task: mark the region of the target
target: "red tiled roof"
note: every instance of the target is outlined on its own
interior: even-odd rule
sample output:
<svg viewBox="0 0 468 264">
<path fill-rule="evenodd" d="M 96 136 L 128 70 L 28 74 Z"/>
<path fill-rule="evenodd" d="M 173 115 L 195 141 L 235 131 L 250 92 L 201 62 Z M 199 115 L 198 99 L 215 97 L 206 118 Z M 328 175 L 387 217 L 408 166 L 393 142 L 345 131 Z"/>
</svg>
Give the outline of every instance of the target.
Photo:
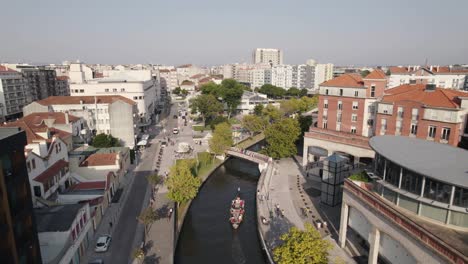
<svg viewBox="0 0 468 264">
<path fill-rule="evenodd" d="M 81 101 L 83 101 L 83 104 L 94 104 L 96 98 L 98 105 L 103 103 L 107 104 L 115 102 L 119 100 L 132 105 L 136 104 L 136 102 L 132 100 L 119 95 L 109 95 L 107 96 L 52 96 L 38 101 L 36 102 L 44 106 L 53 105 L 58 105 L 77 104 L 81 104 Z"/>
<path fill-rule="evenodd" d="M 320 128 L 311 127 L 308 132 L 305 133 L 304 137 L 308 138 L 312 138 L 344 144 L 349 145 L 355 146 L 367 149 L 372 149 L 369 145 L 369 138 L 362 136 L 354 134 L 344 132 L 340 131 L 329 130 Z"/>
<path fill-rule="evenodd" d="M 364 83 L 361 76 L 358 74 L 344 74 L 340 76 L 332 79 L 321 84 L 320 85 L 320 86 L 339 87 L 364 87 Z"/>
<path fill-rule="evenodd" d="M 205 74 L 196 74 L 190 77 L 192 79 L 197 79 L 205 76 Z"/>
<path fill-rule="evenodd" d="M 38 182 L 45 183 L 51 178 L 58 174 L 63 168 L 68 167 L 68 165 L 69 163 L 63 160 L 59 160 L 47 169 L 42 173 L 33 179 Z"/>
<path fill-rule="evenodd" d="M 468 92 L 464 92 L 455 90 L 448 89 L 438 88 L 432 91 L 426 91 L 426 84 L 406 84 L 390 89 L 386 90 L 382 102 L 387 103 L 392 103 L 400 101 L 412 101 L 419 102 L 427 106 L 435 107 L 450 108 L 454 108 L 456 109 L 460 107 L 460 102 L 456 97 L 468 97 Z"/>
<path fill-rule="evenodd" d="M 27 124 L 24 120 L 20 119 L 13 122 L 9 122 L 5 124 L 2 125 L 2 127 L 19 127 L 24 131 L 26 132 L 27 140 L 28 144 L 32 143 L 33 141 L 40 140 L 44 140 L 46 139 L 41 136 L 35 133 L 37 132 L 41 132 L 41 131 L 45 125 L 43 124 L 37 127 L 32 127 Z"/>
<path fill-rule="evenodd" d="M 22 119 L 29 124 L 40 124 L 43 120 L 48 119 L 52 119 L 54 120 L 54 124 L 67 124 L 65 123 L 66 117 L 65 119 L 66 115 L 65 113 L 57 112 L 36 112 L 38 113 L 33 113 L 23 117 Z M 68 115 L 69 122 L 74 122 L 79 120 L 80 118 L 76 116 L 69 114 Z"/>
<path fill-rule="evenodd" d="M 183 85 L 193 85 L 194 83 L 194 82 L 186 80 L 185 80 L 180 84 Z"/>
<path fill-rule="evenodd" d="M 0 65 L 0 72 L 18 72 L 14 70 L 2 65 Z"/>
<path fill-rule="evenodd" d="M 171 71 L 167 69 L 160 69 L 159 72 L 162 73 L 168 73 Z"/>
<path fill-rule="evenodd" d="M 391 73 L 391 74 L 395 74 L 408 73 L 409 71 L 407 67 L 390 67 L 389 69 Z"/>
<path fill-rule="evenodd" d="M 115 153 L 96 153 L 87 157 L 80 165 L 82 167 L 96 166 L 100 166 L 115 165 L 116 163 L 117 155 L 119 154 Z"/>
<path fill-rule="evenodd" d="M 102 190 L 106 189 L 106 181 L 95 181 L 91 182 L 83 182 L 76 184 L 71 187 L 71 190 L 95 190 L 102 189 Z"/>
<path fill-rule="evenodd" d="M 178 66 L 175 68 L 187 68 L 192 67 L 192 64 L 186 64 Z"/>
<path fill-rule="evenodd" d="M 378 69 L 377 69 L 375 70 L 374 70 L 366 76 L 365 75 L 364 79 L 386 79 L 386 75 L 382 70 Z"/>
</svg>

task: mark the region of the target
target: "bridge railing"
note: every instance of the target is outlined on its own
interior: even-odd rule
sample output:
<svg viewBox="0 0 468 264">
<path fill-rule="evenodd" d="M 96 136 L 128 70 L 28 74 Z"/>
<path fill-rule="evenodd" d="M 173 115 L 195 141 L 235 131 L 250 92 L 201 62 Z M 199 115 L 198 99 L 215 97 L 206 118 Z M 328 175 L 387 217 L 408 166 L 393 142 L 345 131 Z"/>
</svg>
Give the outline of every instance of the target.
<svg viewBox="0 0 468 264">
<path fill-rule="evenodd" d="M 259 160 L 266 163 L 267 162 L 271 159 L 267 156 L 256 152 L 244 149 L 233 147 L 232 147 L 227 150 L 229 151 L 241 154 L 247 156 L 251 157 L 251 158 Z"/>
</svg>

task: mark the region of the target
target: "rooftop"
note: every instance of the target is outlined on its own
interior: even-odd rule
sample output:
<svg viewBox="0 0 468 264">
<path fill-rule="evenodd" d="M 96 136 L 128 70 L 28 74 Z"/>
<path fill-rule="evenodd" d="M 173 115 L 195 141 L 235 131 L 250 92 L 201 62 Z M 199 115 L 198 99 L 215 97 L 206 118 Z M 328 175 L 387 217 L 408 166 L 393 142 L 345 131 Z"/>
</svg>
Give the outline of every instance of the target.
<svg viewBox="0 0 468 264">
<path fill-rule="evenodd" d="M 468 187 L 468 151 L 448 145 L 432 142 L 426 140 L 399 136 L 389 136 L 377 136 L 370 139 L 369 144 L 375 151 L 390 160 L 407 169 L 437 180 L 453 185 Z"/>
<path fill-rule="evenodd" d="M 449 108 L 455 108 L 455 109 L 460 107 L 460 101 L 457 97 L 468 97 L 468 92 L 464 92 L 456 90 L 439 88 L 435 88 L 435 90 L 426 90 L 426 84 L 404 84 L 391 89 L 386 90 L 384 96 L 382 100 L 383 103 L 391 103 L 399 101 L 413 101 L 421 103 L 427 106 Z"/>
<path fill-rule="evenodd" d="M 19 127 L 0 127 L 0 140 L 2 140 L 9 137 L 14 135 L 22 131 L 21 130 Z"/>
<path fill-rule="evenodd" d="M 109 104 L 118 101 L 122 101 L 132 105 L 136 104 L 136 102 L 132 100 L 119 95 L 109 95 L 107 96 L 51 96 L 47 98 L 38 101 L 36 102 L 44 106 L 55 105 L 81 104 L 95 104 L 93 103 L 102 104 Z"/>
<path fill-rule="evenodd" d="M 0 65 L 0 72 L 13 72 L 11 73 L 18 72 L 14 70 L 2 65 Z"/>
<path fill-rule="evenodd" d="M 348 73 L 350 74 L 344 74 L 338 77 L 332 79 L 321 84 L 319 85 L 321 86 L 336 87 L 356 87 L 360 88 L 364 87 L 364 83 L 362 77 L 358 74 Z"/>
<path fill-rule="evenodd" d="M 70 204 L 68 205 L 64 205 L 48 207 L 39 208 L 35 208 L 34 212 L 36 220 L 37 230 L 39 232 L 63 232 L 69 230 L 79 211 L 81 209 L 86 205 L 82 204 Z"/>
<path fill-rule="evenodd" d="M 34 178 L 34 180 L 38 182 L 45 183 L 59 173 L 63 168 L 67 167 L 69 163 L 63 160 L 58 160 L 58 161 L 48 168 L 43 172 L 39 175 Z"/>
<path fill-rule="evenodd" d="M 116 163 L 118 153 L 96 153 L 87 157 L 80 165 L 81 167 L 98 166 L 102 166 L 115 165 Z"/>
<path fill-rule="evenodd" d="M 385 73 L 380 69 L 376 69 L 371 72 L 366 76 L 365 75 L 364 79 L 384 79 L 384 81 L 387 77 Z"/>
</svg>

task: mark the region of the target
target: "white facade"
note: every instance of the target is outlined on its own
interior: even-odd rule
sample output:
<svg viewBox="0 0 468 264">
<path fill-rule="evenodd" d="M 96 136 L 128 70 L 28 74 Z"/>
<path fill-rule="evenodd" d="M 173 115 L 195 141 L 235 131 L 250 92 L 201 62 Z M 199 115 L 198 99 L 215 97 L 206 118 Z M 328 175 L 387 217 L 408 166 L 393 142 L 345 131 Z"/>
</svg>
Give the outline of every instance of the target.
<svg viewBox="0 0 468 264">
<path fill-rule="evenodd" d="M 271 84 L 285 89 L 288 89 L 292 87 L 293 71 L 293 69 L 291 65 L 277 65 L 272 67 L 271 72 Z"/>
<path fill-rule="evenodd" d="M 278 49 L 258 48 L 254 50 L 253 55 L 253 63 L 255 64 L 264 63 L 274 65 L 279 65 L 283 64 L 283 51 Z"/>
<path fill-rule="evenodd" d="M 70 69 L 68 75 L 70 79 L 70 83 L 84 83 L 85 81 L 93 79 L 93 73 L 91 68 L 81 63 L 74 63 L 70 64 Z"/>
<path fill-rule="evenodd" d="M 333 71 L 334 65 L 330 63 L 326 63 L 328 64 L 316 64 L 315 67 L 314 86 L 315 91 L 316 90 L 318 89 L 320 84 L 333 78 Z"/>
<path fill-rule="evenodd" d="M 468 73 L 461 74 L 449 73 L 437 74 L 429 72 L 424 72 L 424 73 L 416 71 L 417 72 L 399 73 L 392 73 L 389 77 L 389 83 L 388 87 L 391 88 L 399 86 L 405 84 L 409 84 L 412 82 L 424 82 L 430 84 L 435 84 L 437 87 L 461 90 L 468 90 L 468 78 L 467 80 Z"/>
<path fill-rule="evenodd" d="M 269 100 L 265 94 L 256 93 L 254 92 L 244 91 L 244 92 L 241 99 L 241 103 L 238 105 L 237 109 L 242 115 L 252 114 L 254 111 L 255 106 L 259 105 L 260 104 L 266 107 L 269 103 L 270 104 L 278 108 L 279 108 L 279 103 L 274 102 L 273 100 Z"/>
</svg>

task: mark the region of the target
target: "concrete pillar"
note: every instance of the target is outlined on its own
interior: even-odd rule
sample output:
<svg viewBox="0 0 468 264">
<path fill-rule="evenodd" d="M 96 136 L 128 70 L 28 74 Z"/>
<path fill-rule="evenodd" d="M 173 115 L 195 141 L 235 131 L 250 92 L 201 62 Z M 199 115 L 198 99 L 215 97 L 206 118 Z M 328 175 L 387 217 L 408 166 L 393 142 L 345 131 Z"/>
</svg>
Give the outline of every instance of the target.
<svg viewBox="0 0 468 264">
<path fill-rule="evenodd" d="M 384 168 L 383 179 L 385 182 L 386 178 L 386 169 L 387 161 L 385 158 L 384 163 Z"/>
<path fill-rule="evenodd" d="M 341 248 L 344 248 L 346 243 L 347 232 L 348 222 L 349 211 L 349 207 L 343 200 L 341 211 L 340 225 L 339 234 L 339 244 Z"/>
<path fill-rule="evenodd" d="M 403 168 L 401 166 L 400 168 L 400 172 L 398 185 L 398 189 L 401 189 L 402 181 L 403 172 Z M 399 198 L 400 196 L 397 192 L 396 205 L 399 205 Z"/>
<path fill-rule="evenodd" d="M 451 213 L 451 212 L 450 208 L 452 207 L 455 193 L 455 186 L 452 186 L 450 198 L 449 204 L 449 208 L 446 219 L 445 223 L 448 224 L 450 223 Z"/>
<path fill-rule="evenodd" d="M 427 177 L 423 176 L 422 183 L 421 191 L 420 193 L 420 197 L 423 197 L 424 193 L 426 178 Z M 422 203 L 420 202 L 418 203 L 418 207 L 417 214 L 420 215 L 421 213 Z"/>
<path fill-rule="evenodd" d="M 370 264 L 377 264 L 379 250 L 380 242 L 380 231 L 374 226 L 373 225 L 371 233 L 369 235 L 369 242 L 370 248 L 368 262 Z"/>
</svg>

